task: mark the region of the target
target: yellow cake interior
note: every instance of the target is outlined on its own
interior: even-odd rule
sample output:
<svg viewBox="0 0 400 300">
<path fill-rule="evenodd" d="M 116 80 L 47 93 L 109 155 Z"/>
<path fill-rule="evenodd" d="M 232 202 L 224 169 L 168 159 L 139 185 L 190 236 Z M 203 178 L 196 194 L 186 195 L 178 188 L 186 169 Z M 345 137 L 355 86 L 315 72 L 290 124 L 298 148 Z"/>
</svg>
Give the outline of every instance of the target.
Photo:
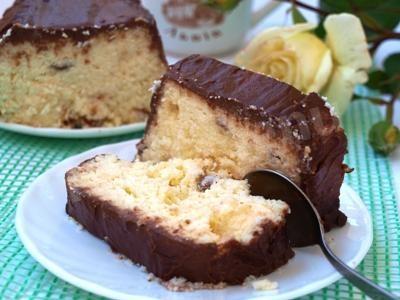
<svg viewBox="0 0 400 300">
<path fill-rule="evenodd" d="M 101 155 L 70 171 L 67 177 L 69 186 L 73 188 L 82 188 L 92 196 L 108 202 L 118 208 L 136 212 L 139 219 L 138 223 L 151 223 L 163 228 L 173 235 L 201 243 L 215 243 L 220 244 L 230 240 L 236 240 L 241 243 L 247 243 L 262 230 L 262 225 L 268 222 L 283 222 L 289 208 L 282 200 L 267 200 L 262 197 L 250 195 L 247 181 L 231 179 L 220 175 L 214 177 L 213 183 L 207 188 L 202 188 L 201 183 L 205 176 L 215 176 L 210 173 L 215 166 L 210 160 L 194 159 L 173 159 L 161 162 L 132 162 L 120 160 L 115 155 Z"/>
<path fill-rule="evenodd" d="M 0 120 L 40 127 L 63 127 L 116 126 L 145 120 L 149 111 L 149 105 L 151 94 L 149 90 L 153 81 L 157 79 L 165 72 L 166 68 L 160 57 L 159 49 L 151 46 L 152 38 L 149 30 L 143 27 L 117 28 L 94 35 L 85 43 L 73 41 L 67 37 L 61 40 L 47 42 L 46 49 L 41 49 L 29 42 L 14 44 L 3 42 L 0 47 Z"/>
<path fill-rule="evenodd" d="M 149 129 L 143 143 L 144 149 L 139 158 L 144 161 L 150 160 L 155 161 L 166 160 L 174 157 L 211 159 L 218 165 L 218 170 L 225 170 L 229 176 L 240 179 L 253 169 L 266 168 L 276 170 L 290 177 L 295 181 L 299 182 L 300 171 L 298 167 L 299 159 L 291 139 L 284 140 L 285 136 L 277 138 L 266 132 L 262 133 L 256 130 L 249 128 L 250 124 L 244 120 L 233 117 L 218 107 L 211 108 L 201 97 L 172 81 L 166 81 L 161 94 L 161 98 L 158 108 L 155 121 Z"/>
</svg>

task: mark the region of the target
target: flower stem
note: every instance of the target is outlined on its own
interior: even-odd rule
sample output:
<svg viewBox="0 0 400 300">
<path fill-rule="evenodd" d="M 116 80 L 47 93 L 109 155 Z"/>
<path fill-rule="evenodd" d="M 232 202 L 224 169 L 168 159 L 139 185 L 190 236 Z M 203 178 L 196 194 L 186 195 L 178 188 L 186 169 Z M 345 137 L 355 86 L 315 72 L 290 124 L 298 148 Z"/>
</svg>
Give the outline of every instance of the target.
<svg viewBox="0 0 400 300">
<path fill-rule="evenodd" d="M 323 16 L 327 16 L 329 13 L 320 9 L 307 4 L 300 1 L 294 0 L 277 0 L 275 1 L 282 2 L 291 2 L 292 4 L 302 8 L 304 8 L 317 13 Z"/>
<path fill-rule="evenodd" d="M 387 105 L 386 116 L 386 120 L 391 123 L 393 123 L 394 109 L 394 105 L 396 100 L 399 96 L 400 92 L 396 92 L 398 93 L 393 94 L 391 98 L 389 103 Z"/>
<path fill-rule="evenodd" d="M 377 34 L 376 36 L 368 38 L 368 42 L 370 42 L 370 51 L 372 55 L 374 55 L 378 47 L 385 41 L 391 39 L 400 39 L 400 33 L 398 32 L 384 32 L 386 33 Z"/>
</svg>

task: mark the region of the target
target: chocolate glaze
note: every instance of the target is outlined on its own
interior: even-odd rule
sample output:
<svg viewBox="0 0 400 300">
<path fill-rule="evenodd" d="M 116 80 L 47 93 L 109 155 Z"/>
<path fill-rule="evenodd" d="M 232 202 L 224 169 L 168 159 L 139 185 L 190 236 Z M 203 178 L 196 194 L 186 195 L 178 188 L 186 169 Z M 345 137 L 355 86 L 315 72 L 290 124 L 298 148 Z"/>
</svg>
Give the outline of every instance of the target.
<svg viewBox="0 0 400 300">
<path fill-rule="evenodd" d="M 163 77 L 160 85 L 153 95 L 151 106 L 152 110 L 143 141 L 138 146 L 139 158 L 146 146 L 146 135 L 150 134 L 151 128 L 157 124 L 157 109 L 163 95 L 163 89 L 166 81 L 172 81 L 202 97 L 211 108 L 221 108 L 240 122 L 244 124 L 249 124 L 261 133 L 267 131 L 278 139 L 285 138 L 299 157 L 300 185 L 313 202 L 320 214 L 327 230 L 337 226 L 343 226 L 346 222 L 346 217 L 339 209 L 339 194 L 346 167 L 343 163 L 344 156 L 347 150 L 347 139 L 337 117 L 332 114 L 330 108 L 322 98 L 316 93 L 304 94 L 292 86 L 269 77 L 220 62 L 214 59 L 198 55 L 192 55 L 169 67 L 168 71 Z"/>
<path fill-rule="evenodd" d="M 66 212 L 92 234 L 108 243 L 113 251 L 123 254 L 134 262 L 145 266 L 147 270 L 163 280 L 168 280 L 174 277 L 183 277 L 192 282 L 240 284 L 250 275 L 258 276 L 270 273 L 287 262 L 295 253 L 289 248 L 285 222 L 277 223 L 267 222 L 262 227 L 262 233 L 256 236 L 246 245 L 233 240 L 220 245 L 212 243 L 206 244 L 198 244 L 191 240 L 181 238 L 168 232 L 159 225 L 156 219 L 148 219 L 143 222 L 143 217 L 139 223 L 138 211 L 120 209 L 109 202 L 92 195 L 86 190 L 75 188 L 68 181 L 69 171 L 66 175 L 66 181 L 68 200 L 66 207 Z"/>
<path fill-rule="evenodd" d="M 152 47 L 159 49 L 162 53 L 162 60 L 166 63 L 162 48 L 161 40 L 159 36 L 155 20 L 149 12 L 141 6 L 140 1 L 136 0 L 26 0 L 16 0 L 12 7 L 7 10 L 0 22 L 0 39 L 14 43 L 18 43 L 26 41 L 40 43 L 62 39 L 71 39 L 77 42 L 84 42 L 90 39 L 94 35 L 107 30 L 112 32 L 116 27 L 127 28 L 132 28 L 138 26 L 148 29 L 152 36 Z"/>
</svg>

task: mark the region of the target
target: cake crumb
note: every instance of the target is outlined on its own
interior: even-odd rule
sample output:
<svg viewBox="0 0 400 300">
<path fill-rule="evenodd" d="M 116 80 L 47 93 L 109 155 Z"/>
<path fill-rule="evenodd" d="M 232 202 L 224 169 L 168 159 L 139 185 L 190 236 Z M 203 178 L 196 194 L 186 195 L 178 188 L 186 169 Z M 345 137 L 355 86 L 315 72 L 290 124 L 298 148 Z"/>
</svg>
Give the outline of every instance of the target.
<svg viewBox="0 0 400 300">
<path fill-rule="evenodd" d="M 146 18 L 140 17 L 138 17 L 134 20 L 137 22 L 141 22 L 148 23 L 148 20 Z"/>
<path fill-rule="evenodd" d="M 198 189 L 203 192 L 209 189 L 214 183 L 218 181 L 218 176 L 214 175 L 207 175 L 202 178 L 201 179 L 198 184 Z"/>
<path fill-rule="evenodd" d="M 9 28 L 6 32 L 0 39 L 0 43 L 4 41 L 6 38 L 10 37 L 12 32 L 12 28 Z"/>
<path fill-rule="evenodd" d="M 89 45 L 90 45 L 90 41 L 83 41 L 85 42 L 80 41 L 77 43 L 77 47 L 80 48 L 84 48 Z"/>
<path fill-rule="evenodd" d="M 167 281 L 163 281 L 157 278 L 157 281 L 167 289 L 171 291 L 178 292 L 184 292 L 197 290 L 202 289 L 221 289 L 226 288 L 227 284 L 222 282 L 217 284 L 212 284 L 200 282 L 190 282 L 185 279 L 186 278 L 179 277 L 175 277 Z"/>
<path fill-rule="evenodd" d="M 244 284 L 250 285 L 256 290 L 263 291 L 272 290 L 276 290 L 278 287 L 278 283 L 274 281 L 271 281 L 266 278 L 255 278 L 254 276 L 250 276 L 245 280 Z"/>
<path fill-rule="evenodd" d="M 311 149 L 309 146 L 305 146 L 304 151 L 304 158 L 306 159 L 310 157 Z"/>
<path fill-rule="evenodd" d="M 296 129 L 295 128 L 292 132 L 293 136 L 297 139 L 300 140 L 301 138 L 299 131 Z"/>
<path fill-rule="evenodd" d="M 329 109 L 331 116 L 335 117 L 339 117 L 338 116 L 335 110 L 335 107 L 330 104 L 327 98 L 328 97 L 323 96 L 319 96 L 325 101 L 325 107 L 327 107 Z"/>
<path fill-rule="evenodd" d="M 150 92 L 155 93 L 161 85 L 161 80 L 155 80 L 149 90 Z"/>
<path fill-rule="evenodd" d="M 154 275 L 155 274 L 149 273 L 147 277 L 147 281 L 150 282 L 151 282 L 157 279 Z"/>
</svg>

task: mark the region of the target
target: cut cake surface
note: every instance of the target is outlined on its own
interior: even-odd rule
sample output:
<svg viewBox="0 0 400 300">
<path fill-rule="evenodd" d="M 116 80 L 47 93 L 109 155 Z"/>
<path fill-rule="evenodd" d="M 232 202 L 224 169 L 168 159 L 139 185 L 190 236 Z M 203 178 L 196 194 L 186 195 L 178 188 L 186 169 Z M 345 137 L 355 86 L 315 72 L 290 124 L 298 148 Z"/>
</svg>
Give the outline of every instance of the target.
<svg viewBox="0 0 400 300">
<path fill-rule="evenodd" d="M 71 128 L 113 126 L 146 120 L 149 110 L 149 99 L 151 94 L 148 90 L 152 82 L 166 71 L 166 62 L 156 24 L 151 14 L 140 5 L 139 1 L 123 0 L 48 0 L 17 0 L 12 7 L 7 10 L 0 22 L 0 110 L 0 120 L 40 127 L 67 127 Z"/>
</svg>

